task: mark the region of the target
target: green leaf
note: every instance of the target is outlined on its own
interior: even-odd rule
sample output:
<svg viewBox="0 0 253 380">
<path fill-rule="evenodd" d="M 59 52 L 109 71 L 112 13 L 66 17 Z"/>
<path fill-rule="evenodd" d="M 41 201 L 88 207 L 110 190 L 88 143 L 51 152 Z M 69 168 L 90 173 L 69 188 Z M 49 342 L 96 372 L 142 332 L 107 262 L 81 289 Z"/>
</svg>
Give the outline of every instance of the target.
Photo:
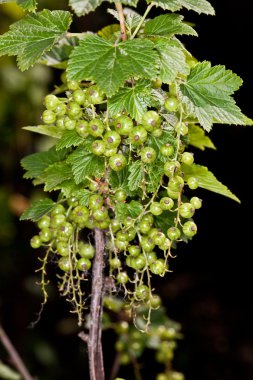
<svg viewBox="0 0 253 380">
<path fill-rule="evenodd" d="M 79 16 L 85 15 L 95 10 L 103 1 L 104 0 L 69 0 L 69 4 L 75 13 Z"/>
<path fill-rule="evenodd" d="M 77 80 L 90 80 L 95 81 L 98 85 L 108 96 L 112 96 L 124 83 L 124 81 L 128 79 L 132 76 L 136 76 L 150 79 L 156 77 L 157 69 L 156 65 L 157 59 L 157 53 L 153 50 L 154 45 L 151 41 L 140 39 L 129 40 L 116 45 L 96 35 L 87 35 L 74 50 L 70 58 L 67 70 L 69 78 Z"/>
<path fill-rule="evenodd" d="M 125 191 L 129 196 L 133 196 L 136 195 L 136 191 L 131 191 L 129 188 L 128 184 L 128 180 L 129 172 L 127 167 L 126 166 L 123 170 L 116 172 L 112 170 L 110 171 L 109 176 L 109 180 L 110 186 L 113 190 L 120 189 Z"/>
<path fill-rule="evenodd" d="M 63 194 L 65 198 L 68 198 L 72 196 L 78 191 L 80 190 L 80 185 L 75 185 L 77 184 L 73 181 L 73 177 L 71 180 L 66 180 L 62 182 L 55 186 L 54 190 L 60 190 L 62 194 Z M 83 187 L 83 182 L 82 185 Z"/>
<path fill-rule="evenodd" d="M 132 218 L 136 218 L 140 215 L 143 210 L 143 208 L 142 204 L 137 201 L 133 200 L 129 203 L 120 203 L 116 204 L 115 209 L 116 218 L 120 220 L 121 220 L 129 216 Z"/>
<path fill-rule="evenodd" d="M 147 144 L 147 145 L 152 147 L 156 151 L 158 159 L 162 161 L 164 161 L 167 159 L 160 153 L 160 149 L 164 144 L 169 143 L 173 145 L 174 147 L 176 146 L 176 142 L 175 138 L 171 132 L 165 130 L 161 136 L 160 137 L 156 137 L 150 134 L 148 137 Z"/>
<path fill-rule="evenodd" d="M 226 107 L 226 103 L 232 101 L 231 95 L 241 86 L 242 82 L 241 78 L 240 78 L 230 70 L 226 70 L 225 66 L 218 65 L 212 67 L 210 62 L 205 61 L 195 65 L 185 83 L 181 85 L 182 93 L 188 97 L 196 106 L 203 107 L 207 105 L 216 106 L 222 108 Z"/>
<path fill-rule="evenodd" d="M 30 219 L 35 222 L 39 220 L 42 216 L 50 212 L 56 204 L 55 202 L 48 198 L 47 198 L 39 200 L 33 203 L 30 208 L 29 208 L 21 215 L 20 220 L 28 220 Z"/>
<path fill-rule="evenodd" d="M 65 42 L 67 39 L 68 43 L 69 44 L 64 44 L 62 40 L 49 51 L 44 53 L 39 61 L 39 63 L 52 67 L 62 69 L 66 69 L 67 65 L 67 60 L 68 60 L 73 49 L 76 44 L 72 45 L 70 41 L 72 39 L 68 38 L 68 39 L 64 38 Z"/>
<path fill-rule="evenodd" d="M 56 149 L 57 151 L 65 148 L 69 148 L 73 146 L 77 146 L 81 144 L 82 143 L 84 139 L 74 130 L 67 130 L 65 131 L 64 131 L 62 136 L 60 140 L 56 145 Z"/>
<path fill-rule="evenodd" d="M 45 184 L 44 191 L 51 191 L 56 190 L 56 186 L 60 184 L 66 180 L 70 180 L 73 176 L 72 172 L 71 167 L 70 165 L 66 164 L 66 162 L 61 162 L 50 165 L 44 172 L 43 175 L 43 181 Z"/>
<path fill-rule="evenodd" d="M 142 182 L 145 177 L 143 169 L 141 160 L 137 160 L 129 167 L 129 171 L 130 173 L 128 177 L 128 186 L 131 191 L 133 191 L 137 190 L 140 186 Z"/>
<path fill-rule="evenodd" d="M 17 0 L 18 5 L 20 5 L 24 10 L 31 11 L 35 11 L 35 10 L 37 6 L 37 1 L 35 0 Z"/>
<path fill-rule="evenodd" d="M 83 206 L 87 206 L 88 204 L 89 198 L 93 193 L 90 191 L 86 189 L 82 189 L 75 193 L 75 197 L 77 197 L 79 201 L 79 204 Z"/>
<path fill-rule="evenodd" d="M 101 37 L 107 40 L 115 42 L 117 39 L 120 32 L 120 28 L 119 24 L 114 24 L 106 26 L 99 31 L 98 32 L 97 34 Z"/>
<path fill-rule="evenodd" d="M 205 135 L 205 134 L 204 130 L 200 127 L 196 125 L 192 124 L 194 125 L 189 124 L 188 140 L 189 144 L 193 146 L 202 150 L 206 150 L 204 149 L 207 148 L 216 149 L 213 143 L 209 137 Z"/>
<path fill-rule="evenodd" d="M 147 0 L 148 3 L 151 2 L 162 8 L 166 10 L 170 10 L 174 12 L 179 10 L 183 8 L 184 7 L 189 10 L 192 10 L 198 13 L 203 13 L 207 14 L 214 15 L 215 13 L 214 9 L 208 1 L 204 0 L 154 0 L 156 1 L 151 0 Z"/>
<path fill-rule="evenodd" d="M 87 148 L 85 146 L 81 146 L 76 149 L 77 150 L 68 156 L 67 162 L 71 164 L 74 177 L 76 184 L 78 184 L 85 180 L 86 177 L 95 177 L 93 176 L 101 177 L 104 171 L 104 158 L 96 156 L 93 153 L 87 152 Z"/>
<path fill-rule="evenodd" d="M 144 32 L 146 35 L 154 37 L 155 36 L 164 36 L 171 37 L 176 34 L 182 35 L 184 34 L 197 36 L 196 31 L 190 26 L 182 22 L 183 16 L 175 14 L 164 14 L 166 15 L 161 15 L 151 20 L 147 21 L 145 25 Z"/>
<path fill-rule="evenodd" d="M 43 125 L 39 125 L 37 126 L 28 126 L 21 128 L 28 131 L 37 133 L 48 136 L 56 138 L 61 138 L 62 134 L 62 132 L 58 127 L 54 126 Z"/>
<path fill-rule="evenodd" d="M 159 55 L 160 61 L 160 77 L 162 82 L 170 84 L 172 82 L 173 82 L 178 74 L 182 74 L 187 75 L 189 71 L 189 69 L 185 59 L 185 55 L 181 48 L 180 49 L 174 41 L 169 41 L 161 39 L 157 40 L 155 45 Z"/>
<path fill-rule="evenodd" d="M 108 104 L 108 108 L 109 112 L 112 116 L 116 115 L 124 110 L 128 112 L 131 116 L 134 119 L 138 122 L 141 122 L 143 114 L 147 111 L 147 108 L 149 104 L 149 99 L 147 96 L 149 95 L 151 88 L 151 84 L 145 81 L 141 81 L 133 87 L 125 87 L 121 89 L 113 96 L 109 99 Z"/>
<path fill-rule="evenodd" d="M 50 50 L 53 46 L 63 35 L 68 29 L 72 21 L 71 14 L 66 11 L 54 11 L 44 10 L 36 14 L 29 14 L 19 21 L 15 22 L 10 27 L 10 31 L 4 34 L 0 38 L 0 55 L 16 55 L 19 68 L 23 71 L 27 69 L 40 59 L 44 52 Z"/>
<path fill-rule="evenodd" d="M 6 365 L 1 361 L 0 362 L 0 377 L 1 379 L 10 380 L 21 380 L 21 376 L 15 371 L 10 367 Z M 1 0 L 0 2 L 1 4 Z"/>
<path fill-rule="evenodd" d="M 167 235 L 167 229 L 175 225 L 176 212 L 168 211 L 162 211 L 164 212 L 160 215 L 155 217 L 155 226 L 160 229 Z"/>
<path fill-rule="evenodd" d="M 146 186 L 146 190 L 148 193 L 150 192 L 154 193 L 157 189 L 160 184 L 162 178 L 164 174 L 164 164 L 158 165 L 158 163 L 153 164 L 155 165 L 146 165 L 147 177 L 146 175 L 147 181 Z"/>
<path fill-rule="evenodd" d="M 30 155 L 26 157 L 21 160 L 21 165 L 26 171 L 25 175 L 24 173 L 24 178 L 30 179 L 33 178 L 38 178 L 43 176 L 44 171 L 48 166 L 61 161 L 65 158 L 67 151 L 68 150 L 62 150 L 59 152 L 56 151 L 54 146 L 49 151 L 36 153 Z"/>
<path fill-rule="evenodd" d="M 217 180 L 213 173 L 208 170 L 208 168 L 197 164 L 187 165 L 183 164 L 182 167 L 182 172 L 183 170 L 185 176 L 184 177 L 186 181 L 187 181 L 189 177 L 194 177 L 198 180 L 199 186 L 205 189 L 219 194 L 230 198 L 240 203 L 240 201 L 227 187 Z"/>
</svg>

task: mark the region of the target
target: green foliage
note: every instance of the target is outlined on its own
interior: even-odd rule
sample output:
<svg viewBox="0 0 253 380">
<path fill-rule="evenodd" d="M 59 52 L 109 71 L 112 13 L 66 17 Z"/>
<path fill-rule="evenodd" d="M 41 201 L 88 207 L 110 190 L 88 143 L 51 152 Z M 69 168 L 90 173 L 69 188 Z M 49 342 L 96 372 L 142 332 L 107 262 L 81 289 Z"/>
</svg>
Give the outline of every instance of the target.
<svg viewBox="0 0 253 380">
<path fill-rule="evenodd" d="M 146 22 L 144 29 L 144 33 L 148 36 L 156 37 L 159 36 L 163 36 L 169 38 L 176 34 L 183 35 L 183 34 L 197 36 L 197 34 L 194 29 L 190 26 L 183 22 L 183 16 L 175 14 L 165 14 L 156 17 Z"/>
<path fill-rule="evenodd" d="M 174 12 L 180 10 L 184 7 L 189 10 L 192 10 L 198 13 L 203 13 L 213 15 L 215 13 L 213 8 L 209 2 L 205 0 L 154 0 L 156 1 L 152 1 L 155 5 L 160 7 L 164 9 L 165 10 L 169 10 Z M 150 0 L 147 2 L 151 2 Z"/>
<path fill-rule="evenodd" d="M 47 198 L 34 202 L 31 206 L 31 207 L 26 210 L 25 211 L 20 218 L 20 220 L 29 220 L 29 219 L 35 222 L 37 221 L 44 215 L 51 211 L 55 205 L 55 202 L 48 198 Z"/>
<path fill-rule="evenodd" d="M 21 376 L 15 371 L 13 369 L 6 365 L 1 361 L 0 362 L 0 377 L 1 379 L 12 380 L 21 380 Z"/>
<path fill-rule="evenodd" d="M 189 126 L 189 135 L 188 133 L 189 144 L 193 146 L 202 150 L 206 150 L 204 149 L 207 148 L 216 149 L 213 143 L 209 137 L 205 135 L 205 134 L 204 130 L 200 127 L 196 125 L 193 124 Z"/>
<path fill-rule="evenodd" d="M 4 34 L 0 38 L 0 55 L 16 55 L 19 68 L 23 71 L 27 69 L 40 59 L 44 52 L 50 50 L 69 28 L 72 19 L 70 13 L 65 11 L 54 11 L 44 10 L 36 14 L 29 14 L 19 21 L 11 25 L 10 31 Z"/>
<path fill-rule="evenodd" d="M 35 0 L 17 0 L 17 2 L 24 10 L 31 11 L 35 11 L 35 10 L 37 6 L 37 1 Z"/>
</svg>

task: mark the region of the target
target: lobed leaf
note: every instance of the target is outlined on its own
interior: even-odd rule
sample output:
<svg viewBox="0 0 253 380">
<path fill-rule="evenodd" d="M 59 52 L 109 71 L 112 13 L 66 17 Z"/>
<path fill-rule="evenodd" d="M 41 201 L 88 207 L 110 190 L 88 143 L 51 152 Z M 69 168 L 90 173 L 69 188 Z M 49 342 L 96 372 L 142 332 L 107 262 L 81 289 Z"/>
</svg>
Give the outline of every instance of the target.
<svg viewBox="0 0 253 380">
<path fill-rule="evenodd" d="M 50 50 L 53 46 L 63 35 L 68 29 L 72 21 L 71 14 L 66 11 L 54 11 L 44 10 L 36 14 L 28 14 L 22 19 L 14 23 L 10 27 L 10 31 L 0 36 L 0 55 L 16 55 L 19 68 L 23 71 L 27 69 L 40 59 L 44 52 Z"/>
<path fill-rule="evenodd" d="M 82 16 L 87 14 L 90 12 L 94 11 L 103 1 L 104 0 L 69 0 L 69 5 L 78 16 Z"/>
<path fill-rule="evenodd" d="M 133 164 L 129 166 L 129 173 L 130 173 L 128 177 L 128 186 L 131 191 L 133 191 L 137 190 L 140 186 L 144 178 L 145 178 L 141 160 L 138 160 L 133 163 Z"/>
<path fill-rule="evenodd" d="M 146 35 L 154 37 L 159 36 L 164 36 L 171 37 L 176 34 L 183 35 L 183 34 L 197 36 L 196 31 L 190 26 L 183 22 L 183 16 L 175 14 L 166 14 L 158 16 L 151 20 L 147 21 L 144 28 L 144 32 Z"/>
<path fill-rule="evenodd" d="M 81 144 L 82 143 L 84 139 L 74 130 L 66 130 L 68 131 L 64 131 L 62 136 L 60 140 L 56 145 L 56 149 L 57 151 L 65 148 L 69 148 L 73 146 L 77 146 Z"/>
<path fill-rule="evenodd" d="M 20 220 L 29 220 L 29 219 L 35 222 L 39 220 L 42 216 L 48 213 L 53 209 L 56 204 L 55 202 L 48 198 L 46 198 L 35 202 L 21 215 Z"/>
<path fill-rule="evenodd" d="M 35 0 L 17 0 L 17 4 L 21 6 L 24 10 L 31 11 L 35 11 L 37 6 L 37 1 Z"/>
<path fill-rule="evenodd" d="M 22 129 L 36 133 L 37 133 L 55 138 L 59 139 L 62 135 L 62 132 L 58 127 L 50 125 L 40 125 L 36 126 L 27 126 L 22 128 Z"/>
<path fill-rule="evenodd" d="M 194 177 L 198 180 L 199 186 L 205 189 L 219 194 L 230 198 L 240 203 L 240 200 L 224 185 L 219 181 L 216 178 L 213 173 L 209 171 L 207 167 L 195 164 L 189 165 L 182 164 L 182 172 L 183 170 L 185 176 L 184 177 L 186 182 L 189 177 Z"/>
<path fill-rule="evenodd" d="M 151 0 L 147 0 L 148 4 L 149 3 L 151 2 L 165 10 L 169 10 L 173 12 L 177 11 L 185 7 L 186 9 L 194 11 L 198 13 L 203 13 L 207 14 L 214 15 L 215 13 L 214 9 L 208 1 L 204 0 Z"/>
<path fill-rule="evenodd" d="M 192 124 L 189 125 L 188 140 L 189 144 L 201 150 L 205 150 L 205 148 L 207 148 L 216 149 L 213 143 L 209 137 L 205 135 L 205 134 L 204 130 L 200 127 L 196 125 Z"/>
<path fill-rule="evenodd" d="M 58 185 L 67 180 L 71 179 L 73 175 L 72 173 L 71 166 L 65 162 L 59 162 L 49 166 L 43 173 L 43 181 L 45 184 L 44 191 L 49 191 L 57 190 L 59 189 Z"/>
<path fill-rule="evenodd" d="M 151 79 L 156 76 L 157 70 L 156 64 L 157 58 L 157 53 L 153 50 L 154 44 L 148 40 L 135 39 L 122 42 L 115 46 L 113 43 L 95 35 L 87 35 L 73 51 L 70 58 L 67 70 L 69 79 L 82 80 L 90 80 L 95 81 L 98 85 L 108 96 L 112 96 L 124 83 L 124 81 L 128 79 L 132 76 L 136 76 Z"/>
</svg>

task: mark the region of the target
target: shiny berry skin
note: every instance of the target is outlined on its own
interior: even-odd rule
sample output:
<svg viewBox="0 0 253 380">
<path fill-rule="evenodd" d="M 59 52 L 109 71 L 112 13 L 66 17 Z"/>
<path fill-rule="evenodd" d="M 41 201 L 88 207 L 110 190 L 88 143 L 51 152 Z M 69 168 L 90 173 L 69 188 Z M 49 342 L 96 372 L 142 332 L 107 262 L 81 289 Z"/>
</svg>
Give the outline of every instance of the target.
<svg viewBox="0 0 253 380">
<path fill-rule="evenodd" d="M 131 131 L 132 131 L 133 127 L 133 122 L 131 118 L 123 115 L 124 116 L 120 116 L 115 119 L 114 124 L 115 130 L 121 135 L 128 136 Z"/>
<path fill-rule="evenodd" d="M 126 200 L 127 196 L 126 192 L 123 190 L 117 190 L 114 195 L 115 199 L 119 202 L 124 202 Z"/>
<path fill-rule="evenodd" d="M 178 199 L 180 193 L 179 191 L 175 191 L 171 190 L 168 186 L 167 191 L 167 193 L 170 198 L 174 199 Z"/>
<path fill-rule="evenodd" d="M 65 130 L 65 118 L 64 116 L 62 117 L 57 118 L 56 123 L 56 127 L 57 125 L 58 129 L 63 130 Z"/>
<path fill-rule="evenodd" d="M 150 206 L 150 207 L 149 211 L 154 215 L 158 215 L 162 214 L 163 210 L 159 202 L 152 202 Z"/>
<path fill-rule="evenodd" d="M 68 82 L 67 80 L 67 85 L 68 89 L 74 91 L 80 88 L 79 86 L 79 82 L 74 80 L 69 80 Z"/>
<path fill-rule="evenodd" d="M 176 175 L 176 176 L 171 177 L 168 184 L 169 189 L 171 189 L 173 191 L 181 191 L 183 189 L 184 185 L 184 179 L 180 176 Z"/>
<path fill-rule="evenodd" d="M 197 189 L 199 185 L 198 179 L 194 177 L 189 177 L 187 181 L 187 184 L 190 189 L 193 190 Z"/>
<path fill-rule="evenodd" d="M 66 116 L 64 120 L 64 125 L 65 129 L 70 130 L 74 130 L 76 128 L 76 124 L 77 124 L 76 120 L 72 119 L 68 116 Z"/>
<path fill-rule="evenodd" d="M 135 294 L 138 299 L 141 300 L 147 300 L 149 297 L 149 290 L 148 286 L 147 286 L 143 284 L 138 286 L 137 287 L 135 291 Z"/>
<path fill-rule="evenodd" d="M 72 235 L 73 231 L 73 225 L 68 222 L 66 222 L 60 226 L 58 230 L 58 237 L 61 238 L 67 239 L 68 238 Z"/>
<path fill-rule="evenodd" d="M 61 270 L 65 272 L 69 272 L 71 269 L 71 264 L 69 260 L 69 258 L 65 257 L 61 257 L 58 262 L 58 265 Z"/>
<path fill-rule="evenodd" d="M 171 210 L 173 208 L 174 204 L 174 203 L 173 199 L 172 199 L 168 197 L 164 197 L 160 199 L 160 204 L 162 208 L 162 210 Z"/>
<path fill-rule="evenodd" d="M 155 150 L 151 147 L 146 147 L 142 149 L 140 153 L 141 157 L 141 160 L 145 163 L 151 163 L 155 161 L 157 155 Z"/>
<path fill-rule="evenodd" d="M 59 103 L 55 109 L 56 110 L 54 110 L 57 116 L 57 118 L 62 117 L 66 114 L 67 110 L 67 107 L 65 103 Z"/>
<path fill-rule="evenodd" d="M 161 119 L 158 113 L 155 111 L 150 110 L 145 113 L 142 118 L 142 123 L 145 129 L 150 132 L 156 128 L 160 127 L 161 123 Z"/>
<path fill-rule="evenodd" d="M 56 119 L 56 114 L 51 110 L 45 110 L 42 115 L 42 119 L 45 124 L 51 124 L 55 123 Z"/>
<path fill-rule="evenodd" d="M 195 209 L 191 203 L 185 202 L 187 203 L 182 203 L 179 208 L 179 212 L 180 216 L 182 216 L 184 218 L 191 218 L 194 214 L 195 213 Z"/>
<path fill-rule="evenodd" d="M 77 268 L 81 271 L 88 271 L 91 267 L 91 262 L 88 258 L 82 257 L 77 261 Z"/>
<path fill-rule="evenodd" d="M 187 135 L 189 130 L 187 125 L 185 123 L 179 122 L 175 125 L 175 131 L 183 136 Z"/>
<path fill-rule="evenodd" d="M 63 224 L 64 224 L 66 220 L 66 216 L 63 214 L 53 214 L 51 218 L 51 221 L 50 226 L 53 228 L 57 228 Z"/>
<path fill-rule="evenodd" d="M 104 126 L 103 122 L 99 119 L 97 118 L 95 118 L 89 122 L 89 131 L 90 135 L 95 136 L 93 137 L 98 137 L 102 136 L 102 135 L 104 131 Z"/>
<path fill-rule="evenodd" d="M 49 242 L 52 238 L 52 233 L 50 229 L 50 228 L 45 227 L 47 228 L 40 229 L 42 230 L 40 232 L 39 235 L 42 242 Z"/>
<path fill-rule="evenodd" d="M 180 238 L 181 234 L 180 230 L 176 227 L 171 227 L 167 230 L 167 234 L 169 238 L 169 239 L 174 240 L 178 240 Z"/>
<path fill-rule="evenodd" d="M 67 105 L 67 112 L 68 116 L 72 119 L 77 120 L 82 114 L 81 108 L 79 104 L 73 101 L 70 101 Z"/>
<path fill-rule="evenodd" d="M 170 249 L 171 245 L 171 243 L 169 239 L 167 237 L 161 245 L 160 242 L 158 246 L 161 250 L 166 251 L 169 249 Z"/>
<path fill-rule="evenodd" d="M 77 103 L 77 104 L 82 105 L 84 102 L 86 98 L 85 92 L 83 90 L 79 89 L 78 89 L 76 90 L 72 93 L 73 100 Z"/>
<path fill-rule="evenodd" d="M 150 224 L 151 226 L 154 222 L 154 218 L 152 214 L 150 213 L 145 214 L 142 218 L 141 221 L 142 222 L 146 222 Z"/>
<path fill-rule="evenodd" d="M 155 129 L 150 133 L 155 137 L 161 137 L 163 133 L 163 129 L 161 128 L 157 128 Z"/>
<path fill-rule="evenodd" d="M 152 224 L 147 221 L 143 220 L 138 224 L 138 230 L 143 234 L 147 234 L 150 230 L 152 226 Z"/>
<path fill-rule="evenodd" d="M 145 253 L 153 251 L 154 247 L 155 249 L 155 244 L 152 238 L 150 237 L 145 236 L 143 237 L 142 238 L 140 244 Z"/>
<path fill-rule="evenodd" d="M 117 147 L 108 148 L 106 147 L 104 154 L 105 157 L 110 157 L 118 153 L 116 152 L 118 151 Z"/>
<path fill-rule="evenodd" d="M 166 100 L 164 104 L 164 108 L 165 107 L 167 111 L 171 112 L 175 112 L 177 111 L 179 106 L 179 102 L 177 98 L 175 96 L 171 96 L 167 99 Z"/>
<path fill-rule="evenodd" d="M 134 257 L 138 256 L 141 252 L 141 250 L 140 246 L 139 246 L 132 245 L 128 247 L 128 251 L 131 256 Z"/>
<path fill-rule="evenodd" d="M 111 228 L 113 233 L 117 232 L 121 227 L 121 224 L 119 220 L 115 219 L 111 219 L 110 224 Z"/>
<path fill-rule="evenodd" d="M 108 211 L 106 207 L 103 207 L 99 208 L 93 211 L 93 216 L 96 221 L 101 221 L 101 222 L 106 219 L 107 219 L 108 215 Z"/>
<path fill-rule="evenodd" d="M 161 275 L 159 276 L 164 275 L 166 268 L 166 267 L 165 263 L 163 259 L 160 259 L 155 261 L 151 264 L 150 265 L 150 271 L 154 274 L 159 275 Z"/>
<path fill-rule="evenodd" d="M 97 194 L 94 194 L 89 197 L 88 203 L 89 207 L 91 210 L 95 210 L 101 208 L 103 206 L 104 200 L 102 196 Z"/>
<path fill-rule="evenodd" d="M 116 237 L 118 240 L 123 241 L 128 241 L 128 236 L 127 231 L 123 231 L 121 230 L 117 232 Z"/>
<path fill-rule="evenodd" d="M 89 211 L 87 207 L 85 206 L 78 205 L 72 210 L 71 214 L 71 218 L 75 224 L 76 222 L 80 227 L 84 227 L 84 226 L 86 222 L 89 218 Z"/>
<path fill-rule="evenodd" d="M 153 309 L 158 309 L 161 305 L 161 298 L 157 295 L 152 295 L 152 296 L 149 301 L 150 304 Z"/>
<path fill-rule="evenodd" d="M 55 110 L 55 109 L 58 105 L 60 101 L 59 100 L 55 95 L 51 94 L 50 94 L 46 96 L 44 100 L 45 108 L 46 106 L 47 110 Z"/>
<path fill-rule="evenodd" d="M 122 272 L 118 273 L 118 274 L 116 278 L 117 282 L 121 284 L 126 284 L 129 280 L 129 278 L 126 272 Z"/>
<path fill-rule="evenodd" d="M 121 262 L 119 258 L 115 257 L 113 258 L 109 261 L 109 262 L 111 269 L 117 269 L 121 267 Z"/>
<path fill-rule="evenodd" d="M 127 161 L 124 155 L 122 154 L 115 154 L 109 158 L 109 165 L 111 169 L 115 171 L 119 171 L 123 169 L 126 166 L 127 162 Z"/>
<path fill-rule="evenodd" d="M 109 131 L 107 132 L 106 132 L 103 138 L 106 144 L 106 148 L 114 148 L 119 146 L 121 142 L 121 137 L 119 133 L 115 131 Z"/>
<path fill-rule="evenodd" d="M 61 214 L 65 214 L 66 211 L 64 206 L 62 204 L 58 204 L 56 205 L 55 205 L 51 212 L 51 216 Z"/>
<path fill-rule="evenodd" d="M 200 209 L 202 206 L 202 200 L 200 198 L 196 197 L 192 197 L 190 200 L 191 205 L 192 204 L 195 209 Z"/>
<path fill-rule="evenodd" d="M 37 224 L 38 228 L 42 229 L 43 228 L 48 228 L 50 225 L 50 220 L 51 220 L 49 216 L 47 215 L 43 215 L 45 216 L 42 216 L 40 220 L 39 220 Z"/>
<path fill-rule="evenodd" d="M 136 257 L 133 257 L 131 263 L 132 268 L 138 271 L 139 270 L 143 269 L 144 268 L 146 264 L 146 260 L 144 256 L 144 255 L 141 254 Z"/>
<path fill-rule="evenodd" d="M 197 231 L 197 225 L 192 221 L 186 221 L 188 222 L 184 223 L 183 228 L 183 233 L 188 237 L 192 237 L 196 235 Z"/>
<path fill-rule="evenodd" d="M 150 264 L 157 260 L 157 257 L 155 252 L 154 251 L 150 251 L 152 252 L 149 252 L 145 254 L 147 262 L 149 263 L 147 264 Z"/>
<path fill-rule="evenodd" d="M 144 143 L 146 141 L 147 137 L 147 132 L 145 128 L 141 126 L 136 126 L 138 127 L 134 127 L 130 133 L 129 136 L 130 143 L 134 145 L 140 145 Z"/>
<path fill-rule="evenodd" d="M 129 244 L 129 242 L 127 241 L 121 241 L 117 239 L 115 239 L 115 247 L 120 251 L 125 251 L 127 248 Z"/>
<path fill-rule="evenodd" d="M 184 152 L 182 155 L 181 160 L 181 162 L 187 165 L 192 165 L 194 161 L 194 157 L 192 153 L 188 152 Z"/>
<path fill-rule="evenodd" d="M 88 136 L 89 134 L 89 123 L 87 121 L 83 120 L 76 122 L 75 131 L 76 129 L 76 131 L 80 136 L 84 138 Z"/>
<path fill-rule="evenodd" d="M 157 233 L 152 236 L 152 238 L 154 242 L 156 245 L 160 245 L 164 243 L 166 238 L 166 237 L 163 232 L 158 231 Z"/>
<path fill-rule="evenodd" d="M 41 248 L 42 242 L 40 238 L 40 236 L 36 235 L 35 235 L 31 238 L 30 243 L 31 247 L 35 249 L 39 248 L 40 246 Z"/>
<path fill-rule="evenodd" d="M 65 242 L 59 241 L 58 243 L 57 241 L 56 249 L 58 254 L 62 256 L 68 256 L 69 254 L 69 248 L 67 243 Z"/>
<path fill-rule="evenodd" d="M 100 156 L 104 154 L 106 147 L 105 142 L 101 140 L 97 140 L 93 141 L 91 146 L 91 150 L 94 155 Z"/>
<path fill-rule="evenodd" d="M 104 99 L 104 95 L 100 89 L 96 86 L 91 86 L 87 91 L 87 100 L 92 104 L 98 104 L 102 103 Z"/>
<path fill-rule="evenodd" d="M 160 150 L 161 154 L 165 157 L 171 157 L 174 153 L 174 148 L 172 144 L 168 143 L 164 145 L 160 148 Z"/>
<path fill-rule="evenodd" d="M 167 161 L 164 165 L 164 172 L 166 176 L 171 177 L 175 175 L 175 174 L 179 172 L 181 164 L 177 161 Z"/>
</svg>

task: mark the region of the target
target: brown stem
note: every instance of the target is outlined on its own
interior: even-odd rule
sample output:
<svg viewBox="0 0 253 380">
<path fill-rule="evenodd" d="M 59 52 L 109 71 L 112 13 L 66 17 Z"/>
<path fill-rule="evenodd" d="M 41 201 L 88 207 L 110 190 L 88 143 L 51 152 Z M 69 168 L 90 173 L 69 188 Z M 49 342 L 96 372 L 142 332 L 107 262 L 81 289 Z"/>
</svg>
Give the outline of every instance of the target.
<svg viewBox="0 0 253 380">
<path fill-rule="evenodd" d="M 117 352 L 115 357 L 114 360 L 113 365 L 111 371 L 110 380 L 114 380 L 116 378 L 120 368 L 120 353 Z"/>
<path fill-rule="evenodd" d="M 9 355 L 14 365 L 23 378 L 25 380 L 34 380 L 32 376 L 30 374 L 19 354 L 15 348 L 1 325 L 0 326 L 0 340 L 2 344 L 5 348 Z"/>
<path fill-rule="evenodd" d="M 95 255 L 92 273 L 92 287 L 91 296 L 90 317 L 90 321 L 88 341 L 89 368 L 90 370 L 90 380 L 104 380 L 105 378 L 104 372 L 103 357 L 101 340 L 102 330 L 102 315 L 103 281 L 104 254 L 105 240 L 104 232 L 96 228 L 95 231 L 95 239 L 96 255 Z"/>
<path fill-rule="evenodd" d="M 115 2 L 115 6 L 119 16 L 120 27 L 121 31 L 121 39 L 124 41 L 128 40 L 127 39 L 126 28 L 125 24 L 125 20 L 123 10 L 122 4 L 119 2 Z"/>
</svg>

